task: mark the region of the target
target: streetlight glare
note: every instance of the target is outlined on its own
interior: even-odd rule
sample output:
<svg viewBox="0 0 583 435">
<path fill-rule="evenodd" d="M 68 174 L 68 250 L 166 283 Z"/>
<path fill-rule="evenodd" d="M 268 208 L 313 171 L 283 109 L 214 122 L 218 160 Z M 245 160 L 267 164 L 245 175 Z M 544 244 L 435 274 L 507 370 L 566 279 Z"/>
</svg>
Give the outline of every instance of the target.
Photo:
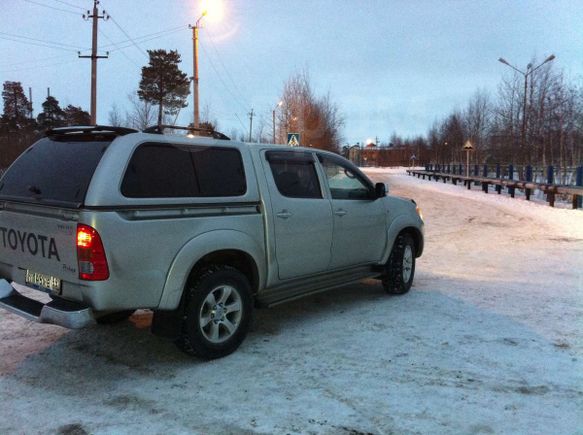
<svg viewBox="0 0 583 435">
<path fill-rule="evenodd" d="M 217 22 L 221 21 L 224 15 L 224 6 L 222 0 L 202 0 L 202 13 L 209 21 L 213 22 Z"/>
</svg>

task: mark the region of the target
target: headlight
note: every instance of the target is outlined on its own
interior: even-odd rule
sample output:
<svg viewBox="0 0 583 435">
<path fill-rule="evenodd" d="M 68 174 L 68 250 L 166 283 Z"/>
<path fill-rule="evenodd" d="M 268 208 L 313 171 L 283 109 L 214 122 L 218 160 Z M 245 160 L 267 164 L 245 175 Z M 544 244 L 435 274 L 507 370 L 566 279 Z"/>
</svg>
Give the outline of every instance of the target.
<svg viewBox="0 0 583 435">
<path fill-rule="evenodd" d="M 421 210 L 419 206 L 416 206 L 416 211 L 419 216 L 422 221 L 423 219 L 423 215 Z"/>
</svg>

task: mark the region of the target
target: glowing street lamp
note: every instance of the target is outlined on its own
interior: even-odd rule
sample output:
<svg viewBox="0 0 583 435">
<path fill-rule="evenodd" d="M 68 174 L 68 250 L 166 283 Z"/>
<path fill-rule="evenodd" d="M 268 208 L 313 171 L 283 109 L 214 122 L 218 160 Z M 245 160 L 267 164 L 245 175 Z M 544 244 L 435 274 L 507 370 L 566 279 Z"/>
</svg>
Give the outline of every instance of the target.
<svg viewBox="0 0 583 435">
<path fill-rule="evenodd" d="M 202 4 L 202 9 L 204 13 L 209 21 L 215 23 L 219 22 L 223 19 L 224 15 L 224 3 L 220 0 L 204 0 L 200 3 Z"/>
<path fill-rule="evenodd" d="M 201 26 L 200 22 L 205 17 L 212 22 L 220 21 L 223 15 L 223 10 L 222 0 L 204 0 L 202 3 L 202 11 L 201 15 L 197 20 L 194 25 L 189 25 L 193 32 L 193 94 L 194 116 L 194 128 L 199 128 L 200 122 L 199 99 L 199 83 L 198 60 L 198 31 Z"/>
</svg>

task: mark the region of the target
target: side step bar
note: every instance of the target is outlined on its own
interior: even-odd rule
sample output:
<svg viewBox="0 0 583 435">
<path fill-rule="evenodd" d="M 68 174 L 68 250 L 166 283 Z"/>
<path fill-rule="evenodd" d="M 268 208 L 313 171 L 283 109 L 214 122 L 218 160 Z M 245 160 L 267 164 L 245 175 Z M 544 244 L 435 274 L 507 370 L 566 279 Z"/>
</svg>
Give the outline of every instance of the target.
<svg viewBox="0 0 583 435">
<path fill-rule="evenodd" d="M 262 291 L 257 296 L 256 302 L 259 307 L 271 307 L 286 302 L 333 289 L 361 281 L 362 279 L 371 278 L 376 278 L 381 274 L 375 266 L 366 265 L 338 271 L 328 275 L 322 274 L 318 276 L 296 279 Z"/>
<path fill-rule="evenodd" d="M 60 299 L 56 299 L 46 304 L 27 297 L 18 292 L 10 283 L 4 279 L 0 279 L 0 307 L 29 320 L 41 323 L 48 323 L 57 325 L 72 329 L 79 329 L 94 324 L 95 320 L 91 308 L 81 304 Z"/>
</svg>

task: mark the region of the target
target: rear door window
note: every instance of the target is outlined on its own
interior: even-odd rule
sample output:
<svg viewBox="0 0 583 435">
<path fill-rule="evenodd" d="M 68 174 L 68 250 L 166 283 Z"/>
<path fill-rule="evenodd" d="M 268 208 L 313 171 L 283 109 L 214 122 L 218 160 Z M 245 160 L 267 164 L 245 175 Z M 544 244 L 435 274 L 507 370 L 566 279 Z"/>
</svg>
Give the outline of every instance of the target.
<svg viewBox="0 0 583 435">
<path fill-rule="evenodd" d="M 49 138 L 43 138 L 33 145 L 18 158 L 4 175 L 0 182 L 0 198 L 4 199 L 23 200 L 29 202 L 79 207 L 83 203 L 90 181 L 101 158 L 111 141 L 74 141 L 56 140 Z"/>
<path fill-rule="evenodd" d="M 274 151 L 265 153 L 270 166 L 275 183 L 279 192 L 284 196 L 294 198 L 322 198 L 322 194 L 312 155 L 308 153 L 299 152 L 285 152 Z"/>
<path fill-rule="evenodd" d="M 147 143 L 139 146 L 133 154 L 123 179 L 121 190 L 125 197 L 142 198 L 189 197 L 215 197 L 240 196 L 246 193 L 246 182 L 243 164 L 240 152 L 236 149 L 221 147 L 208 147 L 182 146 L 177 144 L 155 143 Z"/>
</svg>

